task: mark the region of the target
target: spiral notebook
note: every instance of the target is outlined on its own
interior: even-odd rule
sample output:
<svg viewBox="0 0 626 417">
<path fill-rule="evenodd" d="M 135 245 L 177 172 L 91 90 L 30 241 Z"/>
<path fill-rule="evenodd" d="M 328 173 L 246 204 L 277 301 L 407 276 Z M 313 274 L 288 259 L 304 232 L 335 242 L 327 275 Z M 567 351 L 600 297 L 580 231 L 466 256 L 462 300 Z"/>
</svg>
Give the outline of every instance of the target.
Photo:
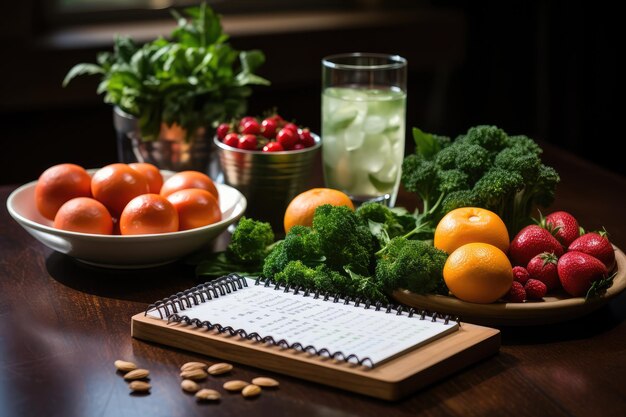
<svg viewBox="0 0 626 417">
<path fill-rule="evenodd" d="M 396 382 L 386 382 L 388 387 L 372 389 L 372 382 L 393 368 L 393 364 L 407 358 L 417 358 L 417 353 L 445 347 L 444 340 L 454 340 L 454 357 L 464 352 L 477 351 L 478 345 L 489 345 L 489 350 L 481 349 L 481 353 L 491 353 L 499 347 L 499 335 L 497 330 L 489 329 L 481 343 L 468 343 L 467 337 L 469 330 L 475 332 L 480 327 L 466 324 L 461 325 L 455 318 L 440 314 L 361 300 L 281 285 L 268 280 L 254 279 L 233 274 L 217 280 L 203 284 L 154 303 L 144 312 L 133 317 L 133 336 L 281 372 L 383 398 L 394 399 L 406 393 Z M 403 370 L 404 380 L 410 380 L 424 364 Z M 363 375 L 365 384 L 354 386 L 358 375 Z M 421 358 L 427 362 L 433 358 L 426 355 Z M 348 383 L 342 383 L 342 376 L 347 377 Z"/>
</svg>

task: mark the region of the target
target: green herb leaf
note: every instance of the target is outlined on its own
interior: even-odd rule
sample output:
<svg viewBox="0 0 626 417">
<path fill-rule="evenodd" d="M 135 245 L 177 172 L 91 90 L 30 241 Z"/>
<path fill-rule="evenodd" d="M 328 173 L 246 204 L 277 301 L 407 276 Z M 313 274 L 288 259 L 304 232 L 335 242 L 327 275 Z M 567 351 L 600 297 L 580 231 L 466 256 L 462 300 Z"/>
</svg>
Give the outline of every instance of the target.
<svg viewBox="0 0 626 417">
<path fill-rule="evenodd" d="M 94 64 L 82 63 L 83 64 L 78 64 L 71 68 L 62 83 L 63 87 L 67 86 L 72 79 L 80 75 L 86 75 L 103 74 L 104 70 L 99 66 Z"/>
</svg>

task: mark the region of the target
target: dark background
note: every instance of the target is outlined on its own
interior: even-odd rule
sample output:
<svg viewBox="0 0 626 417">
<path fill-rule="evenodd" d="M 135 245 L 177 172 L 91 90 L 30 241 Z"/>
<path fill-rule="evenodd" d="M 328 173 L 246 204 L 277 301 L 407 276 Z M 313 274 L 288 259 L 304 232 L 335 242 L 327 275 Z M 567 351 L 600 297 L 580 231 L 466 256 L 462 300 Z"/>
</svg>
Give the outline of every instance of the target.
<svg viewBox="0 0 626 417">
<path fill-rule="evenodd" d="M 598 2 L 543 1 L 479 2 L 441 1 L 395 2 L 360 1 L 335 7 L 335 11 L 346 18 L 344 22 L 282 33 L 278 29 L 268 33 L 231 33 L 231 43 L 238 49 L 260 48 L 266 53 L 267 62 L 259 73 L 272 81 L 272 87 L 257 87 L 250 101 L 250 114 L 259 114 L 274 106 L 286 117 L 319 132 L 320 86 L 320 58 L 333 53 L 361 51 L 397 53 L 409 59 L 409 91 L 407 126 L 418 126 L 424 130 L 454 136 L 477 124 L 496 124 L 511 134 L 526 134 L 575 153 L 621 175 L 626 175 L 626 170 L 616 146 L 622 138 L 617 92 L 624 71 L 618 64 L 618 52 L 623 24 L 619 22 L 616 7 Z M 94 168 L 116 161 L 116 149 L 111 110 L 96 93 L 97 78 L 81 78 L 64 89 L 59 85 L 71 65 L 80 62 L 94 62 L 96 53 L 111 46 L 95 42 L 79 44 L 54 42 L 54 35 L 66 28 L 45 20 L 36 0 L 8 3 L 0 20 L 0 40 L 3 52 L 0 61 L 0 184 L 14 184 L 33 180 L 48 166 L 63 162 L 72 162 Z M 254 20 L 261 25 L 266 16 L 285 11 L 255 10 Z M 361 14 L 381 16 L 366 22 L 352 22 L 351 17 Z M 225 4 L 219 3 L 214 7 L 225 14 L 225 20 L 232 16 Z M 315 13 L 314 7 L 309 6 L 294 13 Z M 146 17 L 137 13 L 127 15 L 135 18 Z M 331 2 L 323 2 L 326 10 Z"/>
</svg>

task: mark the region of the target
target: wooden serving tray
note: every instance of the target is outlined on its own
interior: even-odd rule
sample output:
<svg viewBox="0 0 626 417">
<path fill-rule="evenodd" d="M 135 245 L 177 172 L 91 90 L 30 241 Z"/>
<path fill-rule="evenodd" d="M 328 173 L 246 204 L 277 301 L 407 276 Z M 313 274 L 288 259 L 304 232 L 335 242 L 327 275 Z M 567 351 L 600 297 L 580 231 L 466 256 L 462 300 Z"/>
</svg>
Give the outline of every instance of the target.
<svg viewBox="0 0 626 417">
<path fill-rule="evenodd" d="M 485 325 L 534 325 L 555 323 L 584 316 L 601 307 L 623 291 L 626 287 L 626 254 L 614 246 L 616 258 L 616 275 L 612 285 L 603 295 L 587 300 L 583 297 L 571 297 L 564 292 L 544 297 L 544 301 L 538 301 L 519 303 L 503 303 L 481 304 L 466 302 L 453 297 L 438 295 L 422 295 L 403 290 L 395 291 L 392 296 L 397 302 L 408 306 L 450 314 L 460 317 L 463 321 Z"/>
</svg>

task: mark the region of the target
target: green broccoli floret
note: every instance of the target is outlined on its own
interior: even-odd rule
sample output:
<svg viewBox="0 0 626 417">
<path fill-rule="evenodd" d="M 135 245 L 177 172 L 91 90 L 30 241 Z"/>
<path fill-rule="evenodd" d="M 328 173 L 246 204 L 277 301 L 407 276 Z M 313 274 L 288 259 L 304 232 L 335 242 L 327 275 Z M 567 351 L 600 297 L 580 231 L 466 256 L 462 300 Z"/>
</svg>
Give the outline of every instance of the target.
<svg viewBox="0 0 626 417">
<path fill-rule="evenodd" d="M 459 190 L 461 191 L 456 191 L 449 194 L 444 198 L 441 204 L 441 210 L 442 216 L 451 211 L 458 208 L 465 207 L 472 207 L 479 206 L 480 199 L 476 195 L 472 190 Z"/>
<path fill-rule="evenodd" d="M 404 186 L 408 191 L 416 193 L 423 202 L 425 207 L 423 211 L 428 212 L 429 208 L 434 202 L 438 200 L 439 194 L 437 191 L 439 178 L 438 175 L 439 169 L 433 161 L 427 160 L 424 156 L 417 154 L 406 156 L 402 164 L 401 181 Z"/>
<path fill-rule="evenodd" d="M 234 231 L 226 251 L 222 252 L 212 253 L 209 257 L 196 255 L 199 261 L 188 259 L 189 263 L 196 264 L 196 274 L 199 275 L 216 277 L 234 273 L 249 275 L 258 275 L 262 269 L 262 265 L 266 256 L 271 250 L 274 243 L 274 234 L 269 223 L 242 217 Z"/>
<path fill-rule="evenodd" d="M 483 175 L 491 166 L 491 158 L 489 154 L 485 149 L 478 145 L 460 142 L 454 142 L 456 143 L 444 149 L 455 149 L 456 153 L 455 167 L 446 167 L 446 169 L 455 168 L 465 173 L 468 177 L 470 182 L 473 183 Z"/>
<path fill-rule="evenodd" d="M 470 144 L 478 145 L 483 148 L 493 156 L 509 145 L 509 139 L 506 133 L 501 129 L 495 126 L 482 125 L 470 128 L 464 136 L 462 140 Z"/>
<path fill-rule="evenodd" d="M 524 135 L 516 135 L 514 136 L 509 136 L 507 140 L 507 147 L 518 147 L 524 149 L 528 152 L 533 153 L 539 156 L 544 152 L 539 145 L 532 139 Z"/>
<path fill-rule="evenodd" d="M 284 249 L 284 241 L 278 241 L 273 247 L 271 251 L 267 256 L 263 264 L 262 271 L 263 276 L 270 279 L 274 279 L 276 274 L 282 271 L 290 261 L 287 256 Z"/>
<path fill-rule="evenodd" d="M 528 151 L 525 147 L 519 146 L 514 146 L 503 150 L 495 157 L 494 166 L 520 175 L 525 183 L 532 183 L 537 179 L 539 172 L 539 168 L 541 165 L 541 161 L 537 154 Z"/>
<path fill-rule="evenodd" d="M 408 240 L 402 237 L 393 238 L 378 257 L 375 275 L 376 279 L 387 293 L 399 288 L 403 288 L 420 294 L 431 293 L 447 294 L 447 290 L 443 281 L 443 267 L 447 259 L 447 254 L 427 243 L 417 240 Z"/>
<path fill-rule="evenodd" d="M 450 169 L 446 170 L 442 170 L 438 172 L 439 179 L 438 182 L 438 188 L 441 193 L 445 195 L 455 191 L 466 190 L 470 188 L 469 178 L 467 174 L 457 169 Z"/>
<path fill-rule="evenodd" d="M 234 231 L 227 249 L 227 256 L 234 261 L 246 264 L 262 262 L 268 252 L 268 247 L 273 244 L 275 236 L 269 223 L 258 221 L 244 217 L 242 217 Z"/>
<path fill-rule="evenodd" d="M 386 301 L 386 298 L 377 284 L 370 278 L 351 273 L 347 276 L 333 270 L 322 264 L 313 268 L 304 264 L 300 260 L 288 262 L 284 269 L 274 276 L 274 280 L 279 283 L 288 285 L 293 287 L 298 286 L 309 289 L 320 291 L 321 293 L 338 294 L 345 296 L 364 298 L 377 301 Z"/>
<path fill-rule="evenodd" d="M 499 178 L 496 184 L 490 185 L 488 180 L 483 179 L 476 184 L 475 189 L 483 198 L 482 206 L 490 209 L 499 214 L 507 226 L 510 233 L 514 234 L 530 222 L 530 215 L 535 205 L 546 207 L 553 202 L 556 188 L 560 179 L 555 170 L 542 164 L 538 154 L 529 149 L 522 141 L 511 147 L 502 150 L 495 158 L 493 171 L 501 172 L 501 174 L 494 174 L 489 178 Z M 498 187 L 504 187 L 501 182 L 510 187 L 516 186 L 516 193 L 510 193 L 498 203 L 493 203 L 497 198 L 488 199 L 490 193 L 497 194 Z"/>
<path fill-rule="evenodd" d="M 319 241 L 322 252 L 326 258 L 326 264 L 332 269 L 342 272 L 345 266 L 357 273 L 367 276 L 372 265 L 374 249 L 374 239 L 368 228 L 361 223 L 355 213 L 349 208 L 342 206 L 322 205 L 316 209 L 313 219 L 313 229 L 319 236 Z"/>
<path fill-rule="evenodd" d="M 306 264 L 312 264 L 319 263 L 323 258 L 318 234 L 314 232 L 312 228 L 299 225 L 297 225 L 292 227 L 285 237 L 283 245 L 283 249 L 288 259 L 292 260 L 297 259 L 301 260 Z"/>
</svg>

